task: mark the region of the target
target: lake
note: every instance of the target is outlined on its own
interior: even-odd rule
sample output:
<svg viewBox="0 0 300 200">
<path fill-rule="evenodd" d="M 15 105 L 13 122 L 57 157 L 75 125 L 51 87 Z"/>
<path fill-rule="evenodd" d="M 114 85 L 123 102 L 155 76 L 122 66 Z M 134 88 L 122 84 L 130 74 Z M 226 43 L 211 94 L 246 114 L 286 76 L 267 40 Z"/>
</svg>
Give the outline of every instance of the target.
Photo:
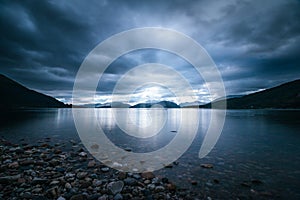
<svg viewBox="0 0 300 200">
<path fill-rule="evenodd" d="M 191 144 L 179 159 L 173 164 L 154 172 L 158 176 L 165 176 L 179 187 L 200 193 L 204 196 L 209 196 L 214 199 L 231 198 L 249 198 L 254 196 L 267 199 L 300 199 L 300 110 L 227 110 L 224 127 L 216 144 L 210 153 L 201 160 L 198 156 L 200 148 L 210 123 L 211 116 L 220 111 L 205 109 L 162 109 L 158 108 L 152 109 L 107 109 L 78 109 L 81 116 L 80 124 L 86 124 L 87 134 L 91 134 L 89 128 L 95 125 L 101 128 L 109 140 L 119 148 L 132 153 L 148 153 L 158 150 L 171 143 L 178 134 L 183 134 L 183 138 L 191 138 Z M 33 109 L 29 110 L 6 111 L 1 113 L 0 130 L 0 137 L 16 143 L 21 142 L 36 143 L 46 137 L 50 137 L 54 143 L 74 140 L 79 143 L 84 134 L 78 135 L 73 118 L 72 109 Z M 200 166 L 204 164 L 212 164 L 213 168 L 209 169 Z M 190 135 L 195 131 L 195 136 Z M 70 148 L 67 144 L 65 148 Z M 159 157 L 168 156 L 167 154 Z M 196 124 L 198 128 L 194 129 Z"/>
</svg>

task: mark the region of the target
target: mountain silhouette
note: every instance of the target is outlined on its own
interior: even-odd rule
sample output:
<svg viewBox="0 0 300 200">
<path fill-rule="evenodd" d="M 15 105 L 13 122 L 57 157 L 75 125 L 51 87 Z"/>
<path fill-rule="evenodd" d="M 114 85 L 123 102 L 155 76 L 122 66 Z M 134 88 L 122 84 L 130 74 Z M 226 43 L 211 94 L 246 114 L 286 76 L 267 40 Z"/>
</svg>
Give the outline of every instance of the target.
<svg viewBox="0 0 300 200">
<path fill-rule="evenodd" d="M 173 102 L 167 101 L 159 101 L 161 102 L 151 103 L 140 103 L 132 106 L 129 108 L 151 108 L 153 106 L 158 105 L 165 108 L 180 108 L 180 106 Z"/>
<path fill-rule="evenodd" d="M 4 109 L 27 108 L 57 108 L 68 107 L 68 106 L 52 97 L 43 94 L 29 89 L 9 78 L 1 74 L 0 75 L 0 92 L 1 96 L 0 101 L 0 109 Z"/>
<path fill-rule="evenodd" d="M 294 81 L 285 83 L 281 85 L 271 88 L 265 90 L 240 97 L 233 98 L 227 99 L 227 109 L 251 109 L 274 108 L 280 108 L 284 109 L 291 108 L 300 108 L 300 79 Z M 211 105 L 214 104 L 214 108 L 219 108 L 225 100 L 217 100 L 210 103 L 204 105 L 198 106 L 201 108 L 211 108 Z"/>
</svg>

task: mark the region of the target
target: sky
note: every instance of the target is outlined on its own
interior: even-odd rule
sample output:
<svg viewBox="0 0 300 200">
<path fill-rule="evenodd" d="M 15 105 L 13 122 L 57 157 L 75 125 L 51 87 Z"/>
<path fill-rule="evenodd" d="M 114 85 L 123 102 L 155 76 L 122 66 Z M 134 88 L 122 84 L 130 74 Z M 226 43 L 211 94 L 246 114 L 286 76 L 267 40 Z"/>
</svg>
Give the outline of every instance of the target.
<svg viewBox="0 0 300 200">
<path fill-rule="evenodd" d="M 178 31 L 192 38 L 204 48 L 216 64 L 224 83 L 227 95 L 242 95 L 272 87 L 293 80 L 300 78 L 300 1 L 294 0 L 277 0 L 255 1 L 250 0 L 204 1 L 182 0 L 166 1 L 119 0 L 105 1 L 97 0 L 91 1 L 77 0 L 67 1 L 63 0 L 51 1 L 17 1 L 1 0 L 0 7 L 0 73 L 13 79 L 29 88 L 54 97 L 66 103 L 72 102 L 72 92 L 75 78 L 79 68 L 86 57 L 98 44 L 115 34 L 134 28 L 153 27 L 161 27 Z M 100 80 L 94 101 L 86 99 L 82 102 L 104 103 L 112 100 L 112 93 L 117 83 L 124 75 L 137 66 L 147 63 L 160 63 L 171 67 L 190 83 L 197 101 L 205 103 L 214 99 L 213 95 L 209 93 L 206 82 L 195 71 L 194 67 L 183 59 L 169 52 L 155 49 L 144 49 L 126 54 L 114 61 L 104 73 Z M 154 77 L 169 83 L 174 83 L 173 88 L 180 87 L 174 77 L 163 71 L 148 67 L 143 70 L 144 76 L 132 74 L 123 85 L 135 84 L 139 86 L 129 94 L 125 86 L 123 93 L 116 94 L 120 100 L 127 95 L 132 102 L 140 102 L 162 100 L 170 100 L 179 103 L 171 89 L 149 81 Z"/>
</svg>

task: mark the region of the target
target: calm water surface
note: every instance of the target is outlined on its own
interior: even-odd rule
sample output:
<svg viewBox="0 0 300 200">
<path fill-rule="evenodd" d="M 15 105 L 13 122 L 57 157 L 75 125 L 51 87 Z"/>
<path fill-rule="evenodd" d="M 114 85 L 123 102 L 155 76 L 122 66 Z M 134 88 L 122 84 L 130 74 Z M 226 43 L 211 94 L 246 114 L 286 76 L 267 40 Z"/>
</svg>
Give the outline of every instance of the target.
<svg viewBox="0 0 300 200">
<path fill-rule="evenodd" d="M 221 135 L 214 149 L 203 159 L 198 159 L 198 153 L 210 121 L 211 115 L 219 112 L 214 110 L 174 109 L 157 109 L 153 110 L 141 109 L 129 109 L 129 112 L 121 109 L 114 113 L 112 109 L 86 109 L 82 117 L 89 123 L 96 118 L 96 122 L 102 128 L 106 135 L 113 143 L 122 148 L 130 148 L 134 152 L 149 152 L 160 149 L 174 139 L 180 126 L 184 128 L 188 136 L 192 130 L 188 128 L 198 121 L 192 117 L 196 112 L 199 119 L 199 126 L 196 137 L 189 149 L 178 160 L 178 165 L 156 171 L 157 175 L 165 176 L 181 188 L 189 189 L 200 193 L 204 193 L 213 198 L 231 197 L 232 199 L 247 197 L 259 192 L 262 198 L 270 199 L 300 199 L 300 110 L 228 110 L 224 127 Z M 54 142 L 67 142 L 72 139 L 80 142 L 75 126 L 71 109 L 39 109 L 37 110 L 29 110 L 1 112 L 0 131 L 0 136 L 13 142 L 19 142 L 24 141 L 34 143 L 46 137 L 52 137 Z M 200 165 L 204 163 L 213 163 L 214 169 L 203 169 Z M 181 120 L 182 112 L 187 116 L 192 116 L 187 120 Z M 263 184 L 254 184 L 251 180 L 260 180 Z M 190 185 L 191 180 L 197 181 L 197 185 Z M 242 183 L 247 183 L 250 187 L 241 186 Z"/>
</svg>

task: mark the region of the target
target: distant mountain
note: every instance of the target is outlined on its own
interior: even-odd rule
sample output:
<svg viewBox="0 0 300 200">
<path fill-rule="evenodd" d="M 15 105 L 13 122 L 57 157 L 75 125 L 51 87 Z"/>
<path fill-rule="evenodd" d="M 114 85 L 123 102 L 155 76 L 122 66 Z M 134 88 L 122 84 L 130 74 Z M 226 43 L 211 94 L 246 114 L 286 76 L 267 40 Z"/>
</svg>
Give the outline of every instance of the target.
<svg viewBox="0 0 300 200">
<path fill-rule="evenodd" d="M 48 108 L 53 108 L 68 107 L 68 106 L 52 97 L 43 94 L 29 89 L 1 74 L 0 75 L 0 109 L 4 109 L 25 108 L 39 108 L 43 107 Z"/>
<path fill-rule="evenodd" d="M 120 102 L 114 102 L 110 103 L 106 103 L 100 104 L 102 103 L 92 104 L 88 104 L 80 105 L 80 107 L 85 108 L 129 108 L 130 106 L 131 105 Z"/>
<path fill-rule="evenodd" d="M 193 101 L 195 102 L 188 102 L 182 103 L 181 102 L 180 107 L 185 108 L 193 108 L 198 106 L 202 104 L 198 101 Z"/>
<path fill-rule="evenodd" d="M 167 101 L 159 101 L 161 102 L 153 103 L 140 103 L 130 107 L 131 108 L 150 108 L 155 105 L 159 105 L 165 108 L 180 108 L 180 106 L 173 102 Z"/>
<path fill-rule="evenodd" d="M 285 83 L 281 85 L 268 89 L 240 97 L 233 98 L 227 99 L 227 109 L 249 109 L 272 108 L 300 108 L 300 79 L 291 82 Z M 213 102 L 215 108 L 218 108 L 224 100 L 218 100 Z M 211 103 L 205 105 L 199 106 L 202 108 L 211 108 Z"/>
</svg>

